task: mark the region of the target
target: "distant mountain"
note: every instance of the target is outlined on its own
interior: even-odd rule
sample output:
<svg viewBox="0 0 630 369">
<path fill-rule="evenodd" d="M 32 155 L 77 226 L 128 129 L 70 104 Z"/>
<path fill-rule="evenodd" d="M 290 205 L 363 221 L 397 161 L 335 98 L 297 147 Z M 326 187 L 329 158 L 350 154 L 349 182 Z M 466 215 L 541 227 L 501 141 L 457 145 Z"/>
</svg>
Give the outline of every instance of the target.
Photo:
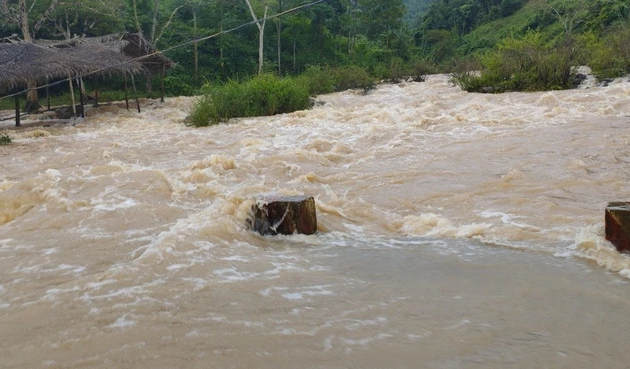
<svg viewBox="0 0 630 369">
<path fill-rule="evenodd" d="M 404 0 L 404 2 L 407 7 L 408 11 L 405 18 L 410 24 L 414 25 L 418 22 L 420 18 L 424 13 L 429 5 L 436 0 Z"/>
</svg>

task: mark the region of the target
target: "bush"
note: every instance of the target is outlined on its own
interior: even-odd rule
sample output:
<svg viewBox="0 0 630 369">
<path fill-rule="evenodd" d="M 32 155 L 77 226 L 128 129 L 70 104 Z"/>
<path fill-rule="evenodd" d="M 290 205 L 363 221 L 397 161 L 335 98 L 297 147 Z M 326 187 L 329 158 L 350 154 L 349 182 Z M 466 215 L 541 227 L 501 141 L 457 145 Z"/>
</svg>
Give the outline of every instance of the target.
<svg viewBox="0 0 630 369">
<path fill-rule="evenodd" d="M 297 78 L 300 84 L 307 86 L 311 96 L 329 93 L 351 89 L 362 89 L 367 92 L 375 88 L 375 80 L 365 69 L 357 66 L 343 66 L 339 67 L 321 66 L 309 66 L 305 72 Z"/>
<path fill-rule="evenodd" d="M 336 68 L 332 70 L 335 81 L 335 91 L 341 91 L 351 89 L 362 89 L 366 93 L 376 87 L 375 82 L 366 69 L 354 65 L 352 66 L 345 66 Z"/>
<path fill-rule="evenodd" d="M 231 118 L 240 117 L 267 116 L 291 112 L 308 108 L 310 103 L 308 87 L 300 83 L 298 79 L 292 78 L 280 78 L 271 74 L 264 74 L 243 82 L 232 80 L 223 85 L 207 86 L 202 88 L 209 93 L 198 100 L 193 109 L 191 116 L 191 124 L 197 126 L 206 126 L 226 122 Z"/>
<path fill-rule="evenodd" d="M 409 69 L 410 77 L 414 82 L 422 82 L 426 81 L 427 75 L 435 73 L 436 69 L 435 65 L 429 61 L 421 59 L 411 61 Z"/>
<path fill-rule="evenodd" d="M 307 85 L 311 95 L 317 95 L 331 93 L 335 91 L 335 77 L 330 67 L 313 66 L 309 66 L 303 74 L 298 78 L 302 84 L 303 83 Z"/>
<path fill-rule="evenodd" d="M 630 73 L 630 27 L 618 27 L 608 32 L 608 35 L 602 39 L 597 38 L 594 34 L 590 33 L 584 34 L 579 40 L 580 49 L 584 51 L 584 61 L 591 67 L 594 74 L 599 78 L 612 78 L 621 77 Z"/>
<path fill-rule="evenodd" d="M 463 89 L 470 92 L 536 91 L 545 90 L 567 89 L 573 87 L 572 65 L 575 60 L 573 53 L 574 46 L 568 42 L 552 46 L 544 44 L 540 33 L 531 32 L 521 39 L 509 38 L 503 41 L 497 50 L 492 51 L 481 58 L 482 70 L 480 75 L 469 71 L 460 71 L 452 74 L 452 80 Z"/>
<path fill-rule="evenodd" d="M 12 138 L 9 136 L 7 131 L 6 130 L 2 132 L 0 132 L 0 145 L 7 145 L 11 143 L 12 143 Z"/>
</svg>

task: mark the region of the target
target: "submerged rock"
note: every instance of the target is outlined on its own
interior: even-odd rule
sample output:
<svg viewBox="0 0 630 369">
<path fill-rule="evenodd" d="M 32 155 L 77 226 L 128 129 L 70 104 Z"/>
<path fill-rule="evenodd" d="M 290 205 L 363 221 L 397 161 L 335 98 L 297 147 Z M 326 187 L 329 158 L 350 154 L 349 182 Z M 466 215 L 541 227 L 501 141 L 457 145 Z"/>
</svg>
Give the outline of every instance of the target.
<svg viewBox="0 0 630 369">
<path fill-rule="evenodd" d="M 301 234 L 310 235 L 316 233 L 317 227 L 316 210 L 314 198 L 305 196 L 293 196 L 289 197 L 268 197 L 259 199 L 252 208 L 253 214 L 253 218 L 249 220 L 250 225 L 253 230 L 263 235 L 276 235 L 280 234 L 284 235 Z"/>
<path fill-rule="evenodd" d="M 605 213 L 605 238 L 609 241 L 616 247 L 619 252 L 630 252 L 630 202 L 610 202 L 606 208 Z"/>
</svg>

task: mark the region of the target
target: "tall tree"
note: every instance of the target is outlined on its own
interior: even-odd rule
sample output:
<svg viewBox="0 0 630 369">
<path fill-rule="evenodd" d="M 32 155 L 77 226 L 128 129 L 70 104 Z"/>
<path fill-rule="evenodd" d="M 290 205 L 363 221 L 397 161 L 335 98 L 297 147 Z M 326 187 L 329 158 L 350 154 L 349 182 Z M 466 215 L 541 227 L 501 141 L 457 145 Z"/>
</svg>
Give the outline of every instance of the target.
<svg viewBox="0 0 630 369">
<path fill-rule="evenodd" d="M 252 4 L 250 0 L 245 0 L 246 3 L 250 11 L 253 21 L 256 22 L 259 32 L 259 61 L 258 74 L 261 74 L 263 70 L 264 58 L 264 33 L 267 17 L 268 5 L 266 0 L 263 0 L 261 5 L 263 6 L 264 10 L 263 15 L 261 19 L 259 19 L 254 10 Z"/>
</svg>

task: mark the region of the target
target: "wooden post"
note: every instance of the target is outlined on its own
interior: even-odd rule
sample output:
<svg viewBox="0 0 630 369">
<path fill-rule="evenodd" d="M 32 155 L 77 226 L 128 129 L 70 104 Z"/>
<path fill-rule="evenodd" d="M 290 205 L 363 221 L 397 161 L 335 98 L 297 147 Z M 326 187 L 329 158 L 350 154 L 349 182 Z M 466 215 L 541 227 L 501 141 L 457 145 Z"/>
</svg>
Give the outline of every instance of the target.
<svg viewBox="0 0 630 369">
<path fill-rule="evenodd" d="M 141 113 L 140 105 L 138 97 L 137 90 L 135 82 L 135 79 L 132 73 L 131 77 L 132 81 L 132 85 L 134 92 L 135 99 L 137 107 L 138 113 Z"/>
<path fill-rule="evenodd" d="M 165 93 L 165 84 L 164 82 L 166 70 L 166 66 L 165 62 L 162 66 L 161 83 L 161 103 L 164 103 Z"/>
<path fill-rule="evenodd" d="M 80 95 L 80 99 L 81 117 L 84 118 L 85 118 L 85 111 L 84 102 L 83 87 L 80 78 L 76 79 L 79 90 Z"/>
<path fill-rule="evenodd" d="M 610 202 L 605 210 L 605 238 L 613 244 L 619 252 L 630 252 L 630 202 Z"/>
<path fill-rule="evenodd" d="M 77 117 L 76 106 L 75 96 L 74 93 L 73 80 L 71 76 L 69 74 L 69 84 L 71 95 L 72 110 L 75 118 Z"/>
<path fill-rule="evenodd" d="M 95 98 L 94 107 L 98 107 L 98 88 L 97 77 L 94 77 L 94 86 Z"/>
<path fill-rule="evenodd" d="M 46 89 L 47 107 L 47 111 L 50 111 L 51 109 L 51 105 L 49 89 L 49 81 L 47 77 L 46 82 Z"/>
<path fill-rule="evenodd" d="M 263 235 L 283 235 L 302 234 L 311 235 L 317 232 L 316 205 L 313 197 L 301 196 L 292 196 L 290 197 L 268 197 L 257 200 L 256 204 L 252 207 L 253 219 L 249 220 L 250 227 L 255 231 Z"/>
<path fill-rule="evenodd" d="M 129 107 L 128 92 L 127 76 L 125 73 L 124 78 L 125 96 L 126 110 L 129 111 Z"/>
<path fill-rule="evenodd" d="M 15 117 L 16 127 L 17 127 L 21 126 L 20 117 L 20 98 L 19 94 L 15 96 L 15 113 L 16 119 Z"/>
</svg>

